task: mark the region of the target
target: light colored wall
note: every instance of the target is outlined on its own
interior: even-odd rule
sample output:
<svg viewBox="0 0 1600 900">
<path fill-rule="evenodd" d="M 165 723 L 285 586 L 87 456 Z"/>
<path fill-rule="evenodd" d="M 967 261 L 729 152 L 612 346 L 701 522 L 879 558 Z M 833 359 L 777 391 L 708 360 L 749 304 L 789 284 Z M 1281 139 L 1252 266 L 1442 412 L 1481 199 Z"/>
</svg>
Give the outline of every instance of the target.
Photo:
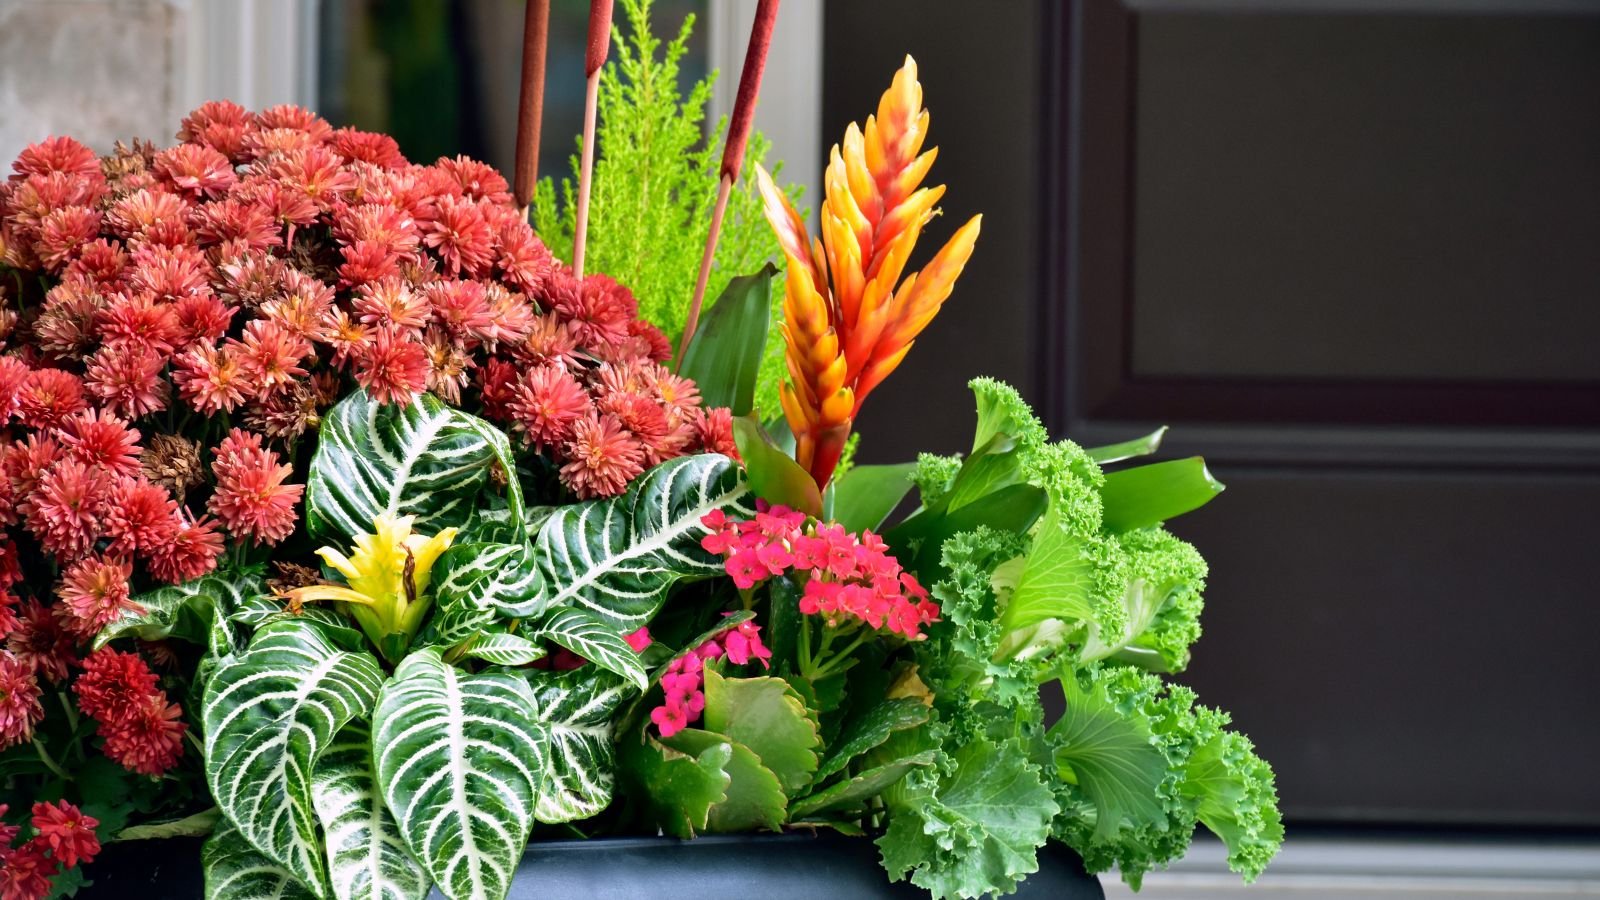
<svg viewBox="0 0 1600 900">
<path fill-rule="evenodd" d="M 0 0 L 0 161 L 0 167 L 9 173 L 9 163 L 26 145 L 52 135 L 73 135 L 103 153 L 117 140 L 137 137 L 170 143 L 178 121 L 176 77 L 182 63 L 187 4 L 163 0 Z"/>
</svg>

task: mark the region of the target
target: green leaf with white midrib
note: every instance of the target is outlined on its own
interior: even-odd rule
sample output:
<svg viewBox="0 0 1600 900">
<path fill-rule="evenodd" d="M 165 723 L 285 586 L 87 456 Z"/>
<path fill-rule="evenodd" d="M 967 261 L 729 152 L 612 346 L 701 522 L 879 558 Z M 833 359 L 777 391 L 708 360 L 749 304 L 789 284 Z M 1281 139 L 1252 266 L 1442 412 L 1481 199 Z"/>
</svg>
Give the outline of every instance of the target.
<svg viewBox="0 0 1600 900">
<path fill-rule="evenodd" d="M 244 653 L 222 659 L 208 681 L 202 701 L 207 783 L 220 809 L 252 846 L 319 892 L 326 883 L 320 835 L 312 798 L 312 773 L 319 758 L 345 723 L 371 710 L 383 676 L 375 659 L 367 654 L 342 651 L 309 622 L 284 621 L 262 628 Z"/>
<path fill-rule="evenodd" d="M 92 647 L 98 649 L 121 636 L 151 641 L 172 637 L 203 645 L 207 643 L 211 627 L 218 614 L 226 618 L 248 600 L 261 594 L 265 589 L 258 566 L 232 572 L 216 572 L 181 584 L 165 586 L 130 598 L 137 608 L 126 609 L 119 618 L 107 625 L 95 638 Z"/>
<path fill-rule="evenodd" d="M 528 679 L 533 691 L 535 716 L 548 733 L 550 748 L 535 815 L 540 822 L 551 824 L 589 818 L 604 809 L 612 800 L 616 762 L 613 714 L 623 701 L 636 694 L 635 689 L 613 675 L 585 668 L 559 673 L 529 671 Z"/>
<path fill-rule="evenodd" d="M 724 510 L 735 516 L 753 516 L 755 502 L 741 478 L 737 464 L 716 453 L 670 459 L 645 473 L 621 496 L 559 508 L 540 529 L 533 546 L 542 581 L 541 595 L 534 601 L 495 603 L 504 614 L 520 618 L 534 617 L 548 609 L 573 606 L 607 621 L 618 634 L 643 626 L 658 609 L 668 589 L 682 578 L 713 576 L 723 571 L 723 560 L 700 547 L 700 540 L 710 531 L 700 519 L 714 510 Z"/>
<path fill-rule="evenodd" d="M 562 608 L 554 611 L 544 620 L 534 638 L 550 640 L 599 667 L 621 676 L 642 691 L 648 687 L 649 679 L 637 652 L 606 622 L 573 608 Z"/>
<path fill-rule="evenodd" d="M 204 900 L 313 900 L 316 896 L 297 881 L 291 873 L 254 849 L 224 817 L 202 848 L 201 858 L 205 885 Z"/>
<path fill-rule="evenodd" d="M 492 623 L 497 615 L 495 605 L 534 602 L 540 594 L 539 571 L 533 560 L 532 548 L 524 544 L 469 543 L 454 545 L 439 557 L 433 571 L 434 612 L 427 634 L 430 643 L 449 646 L 471 637 Z"/>
<path fill-rule="evenodd" d="M 542 645 L 521 636 L 505 633 L 485 633 L 475 639 L 464 652 L 465 656 L 504 666 L 523 666 L 543 658 L 548 654 Z"/>
<path fill-rule="evenodd" d="M 508 473 L 516 472 L 506 435 L 479 418 L 449 407 L 432 394 L 422 394 L 406 407 L 378 404 L 364 391 L 357 391 L 331 408 L 323 420 L 307 483 L 306 523 L 313 538 L 339 546 L 347 545 L 356 534 L 369 533 L 378 514 L 416 516 L 415 529 L 421 533 L 436 533 L 444 528 L 462 526 L 470 519 L 495 463 Z M 518 479 L 509 479 L 509 511 L 514 523 L 521 521 L 523 506 Z"/>
<path fill-rule="evenodd" d="M 373 766 L 370 730 L 367 722 L 357 721 L 348 723 L 318 760 L 313 776 L 313 802 L 324 830 L 332 894 L 339 900 L 423 900 L 431 884 L 427 871 L 412 857 L 377 788 Z"/>
<path fill-rule="evenodd" d="M 381 692 L 373 718 L 373 743 L 378 783 L 412 853 L 430 872 L 442 893 L 454 900 L 491 900 L 505 896 L 529 834 L 547 751 L 546 731 L 535 721 L 532 689 L 520 675 L 501 669 L 468 675 L 444 663 L 436 649 L 416 651 L 403 660 Z"/>
</svg>

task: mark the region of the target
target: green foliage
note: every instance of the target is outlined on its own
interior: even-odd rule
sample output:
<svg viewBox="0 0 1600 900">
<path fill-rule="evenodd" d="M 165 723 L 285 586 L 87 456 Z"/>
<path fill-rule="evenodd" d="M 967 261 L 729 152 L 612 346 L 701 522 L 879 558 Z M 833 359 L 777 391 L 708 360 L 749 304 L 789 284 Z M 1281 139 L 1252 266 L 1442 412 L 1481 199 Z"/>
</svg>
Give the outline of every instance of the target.
<svg viewBox="0 0 1600 900">
<path fill-rule="evenodd" d="M 679 374 L 694 381 L 699 390 L 702 404 L 707 407 L 727 407 L 735 417 L 749 415 L 754 409 L 766 336 L 773 332 L 771 325 L 772 280 L 777 270 L 769 264 L 754 274 L 735 277 L 705 313 L 682 359 Z"/>
<path fill-rule="evenodd" d="M 676 345 L 686 319 L 718 189 L 724 122 L 705 135 L 704 120 L 716 72 L 681 93 L 678 72 L 695 19 L 689 15 L 676 36 L 665 43 L 650 32 L 650 0 L 621 0 L 627 31 L 615 28 L 610 61 L 604 68 L 599 89 L 596 146 L 585 269 L 605 273 L 632 290 L 639 301 L 641 316 L 660 327 Z M 755 183 L 755 169 L 771 145 L 759 132 L 750 135 L 739 183 L 731 193 L 706 295 L 718 298 L 734 276 L 755 271 L 779 256 L 777 241 L 765 221 Z M 534 227 L 558 258 L 571 260 L 579 156 L 573 155 L 571 179 L 564 180 L 559 193 L 550 179 L 541 181 L 534 203 Z M 781 290 L 773 292 L 755 406 L 768 413 L 778 410 L 777 385 L 783 376 L 782 339 L 776 326 L 782 319 Z"/>
</svg>

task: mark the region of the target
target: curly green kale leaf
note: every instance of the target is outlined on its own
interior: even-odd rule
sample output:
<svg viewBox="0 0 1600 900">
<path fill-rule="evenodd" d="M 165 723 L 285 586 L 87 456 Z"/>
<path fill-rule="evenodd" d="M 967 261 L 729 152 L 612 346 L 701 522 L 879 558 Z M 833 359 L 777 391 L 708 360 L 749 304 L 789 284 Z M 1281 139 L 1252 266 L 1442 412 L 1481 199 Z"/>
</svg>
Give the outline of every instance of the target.
<svg viewBox="0 0 1600 900">
<path fill-rule="evenodd" d="M 1018 742 L 969 741 L 951 755 L 947 773 L 926 769 L 909 774 L 895 795 L 886 832 L 877 840 L 884 866 L 895 880 L 908 879 L 940 898 L 970 898 L 1014 891 L 1020 879 L 1037 870 L 1037 849 L 1047 840 L 1058 806 Z"/>
<path fill-rule="evenodd" d="M 1127 577 L 1121 600 L 1126 622 L 1121 632 L 1109 633 L 1092 627 L 1079 656 L 1084 662 L 1112 658 L 1157 671 L 1180 672 L 1189 664 L 1190 647 L 1200 635 L 1199 617 L 1203 606 L 1202 596 L 1208 565 L 1194 547 L 1158 527 L 1124 533 L 1116 537 L 1127 562 Z"/>
</svg>

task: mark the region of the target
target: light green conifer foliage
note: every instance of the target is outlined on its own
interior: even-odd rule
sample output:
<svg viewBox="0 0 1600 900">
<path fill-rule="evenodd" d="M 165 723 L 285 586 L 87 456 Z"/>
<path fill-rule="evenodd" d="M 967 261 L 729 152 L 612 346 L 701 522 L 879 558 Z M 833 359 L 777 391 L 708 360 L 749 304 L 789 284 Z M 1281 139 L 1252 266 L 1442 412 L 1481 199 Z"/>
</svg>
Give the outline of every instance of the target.
<svg viewBox="0 0 1600 900">
<path fill-rule="evenodd" d="M 687 314 L 717 192 L 724 120 L 707 138 L 702 128 L 716 72 L 699 81 L 684 95 L 679 86 L 679 68 L 695 18 L 688 15 L 675 38 L 665 43 L 650 32 L 650 0 L 621 0 L 628 31 L 614 30 L 611 59 L 602 72 L 598 103 L 597 150 L 591 199 L 585 270 L 606 273 L 631 290 L 638 299 L 641 316 L 661 328 L 677 347 Z M 734 276 L 753 272 L 770 259 L 782 263 L 777 241 L 763 217 L 753 174 L 771 144 L 756 132 L 748 142 L 740 180 L 731 195 L 707 291 L 708 307 Z M 553 180 L 541 180 L 534 203 L 534 228 L 558 258 L 571 261 L 579 154 L 571 158 L 573 176 L 562 181 L 559 203 Z M 767 415 L 778 414 L 778 384 L 784 373 L 782 338 L 778 326 L 782 316 L 782 278 L 774 282 L 772 317 L 756 394 L 757 408 Z"/>
</svg>

